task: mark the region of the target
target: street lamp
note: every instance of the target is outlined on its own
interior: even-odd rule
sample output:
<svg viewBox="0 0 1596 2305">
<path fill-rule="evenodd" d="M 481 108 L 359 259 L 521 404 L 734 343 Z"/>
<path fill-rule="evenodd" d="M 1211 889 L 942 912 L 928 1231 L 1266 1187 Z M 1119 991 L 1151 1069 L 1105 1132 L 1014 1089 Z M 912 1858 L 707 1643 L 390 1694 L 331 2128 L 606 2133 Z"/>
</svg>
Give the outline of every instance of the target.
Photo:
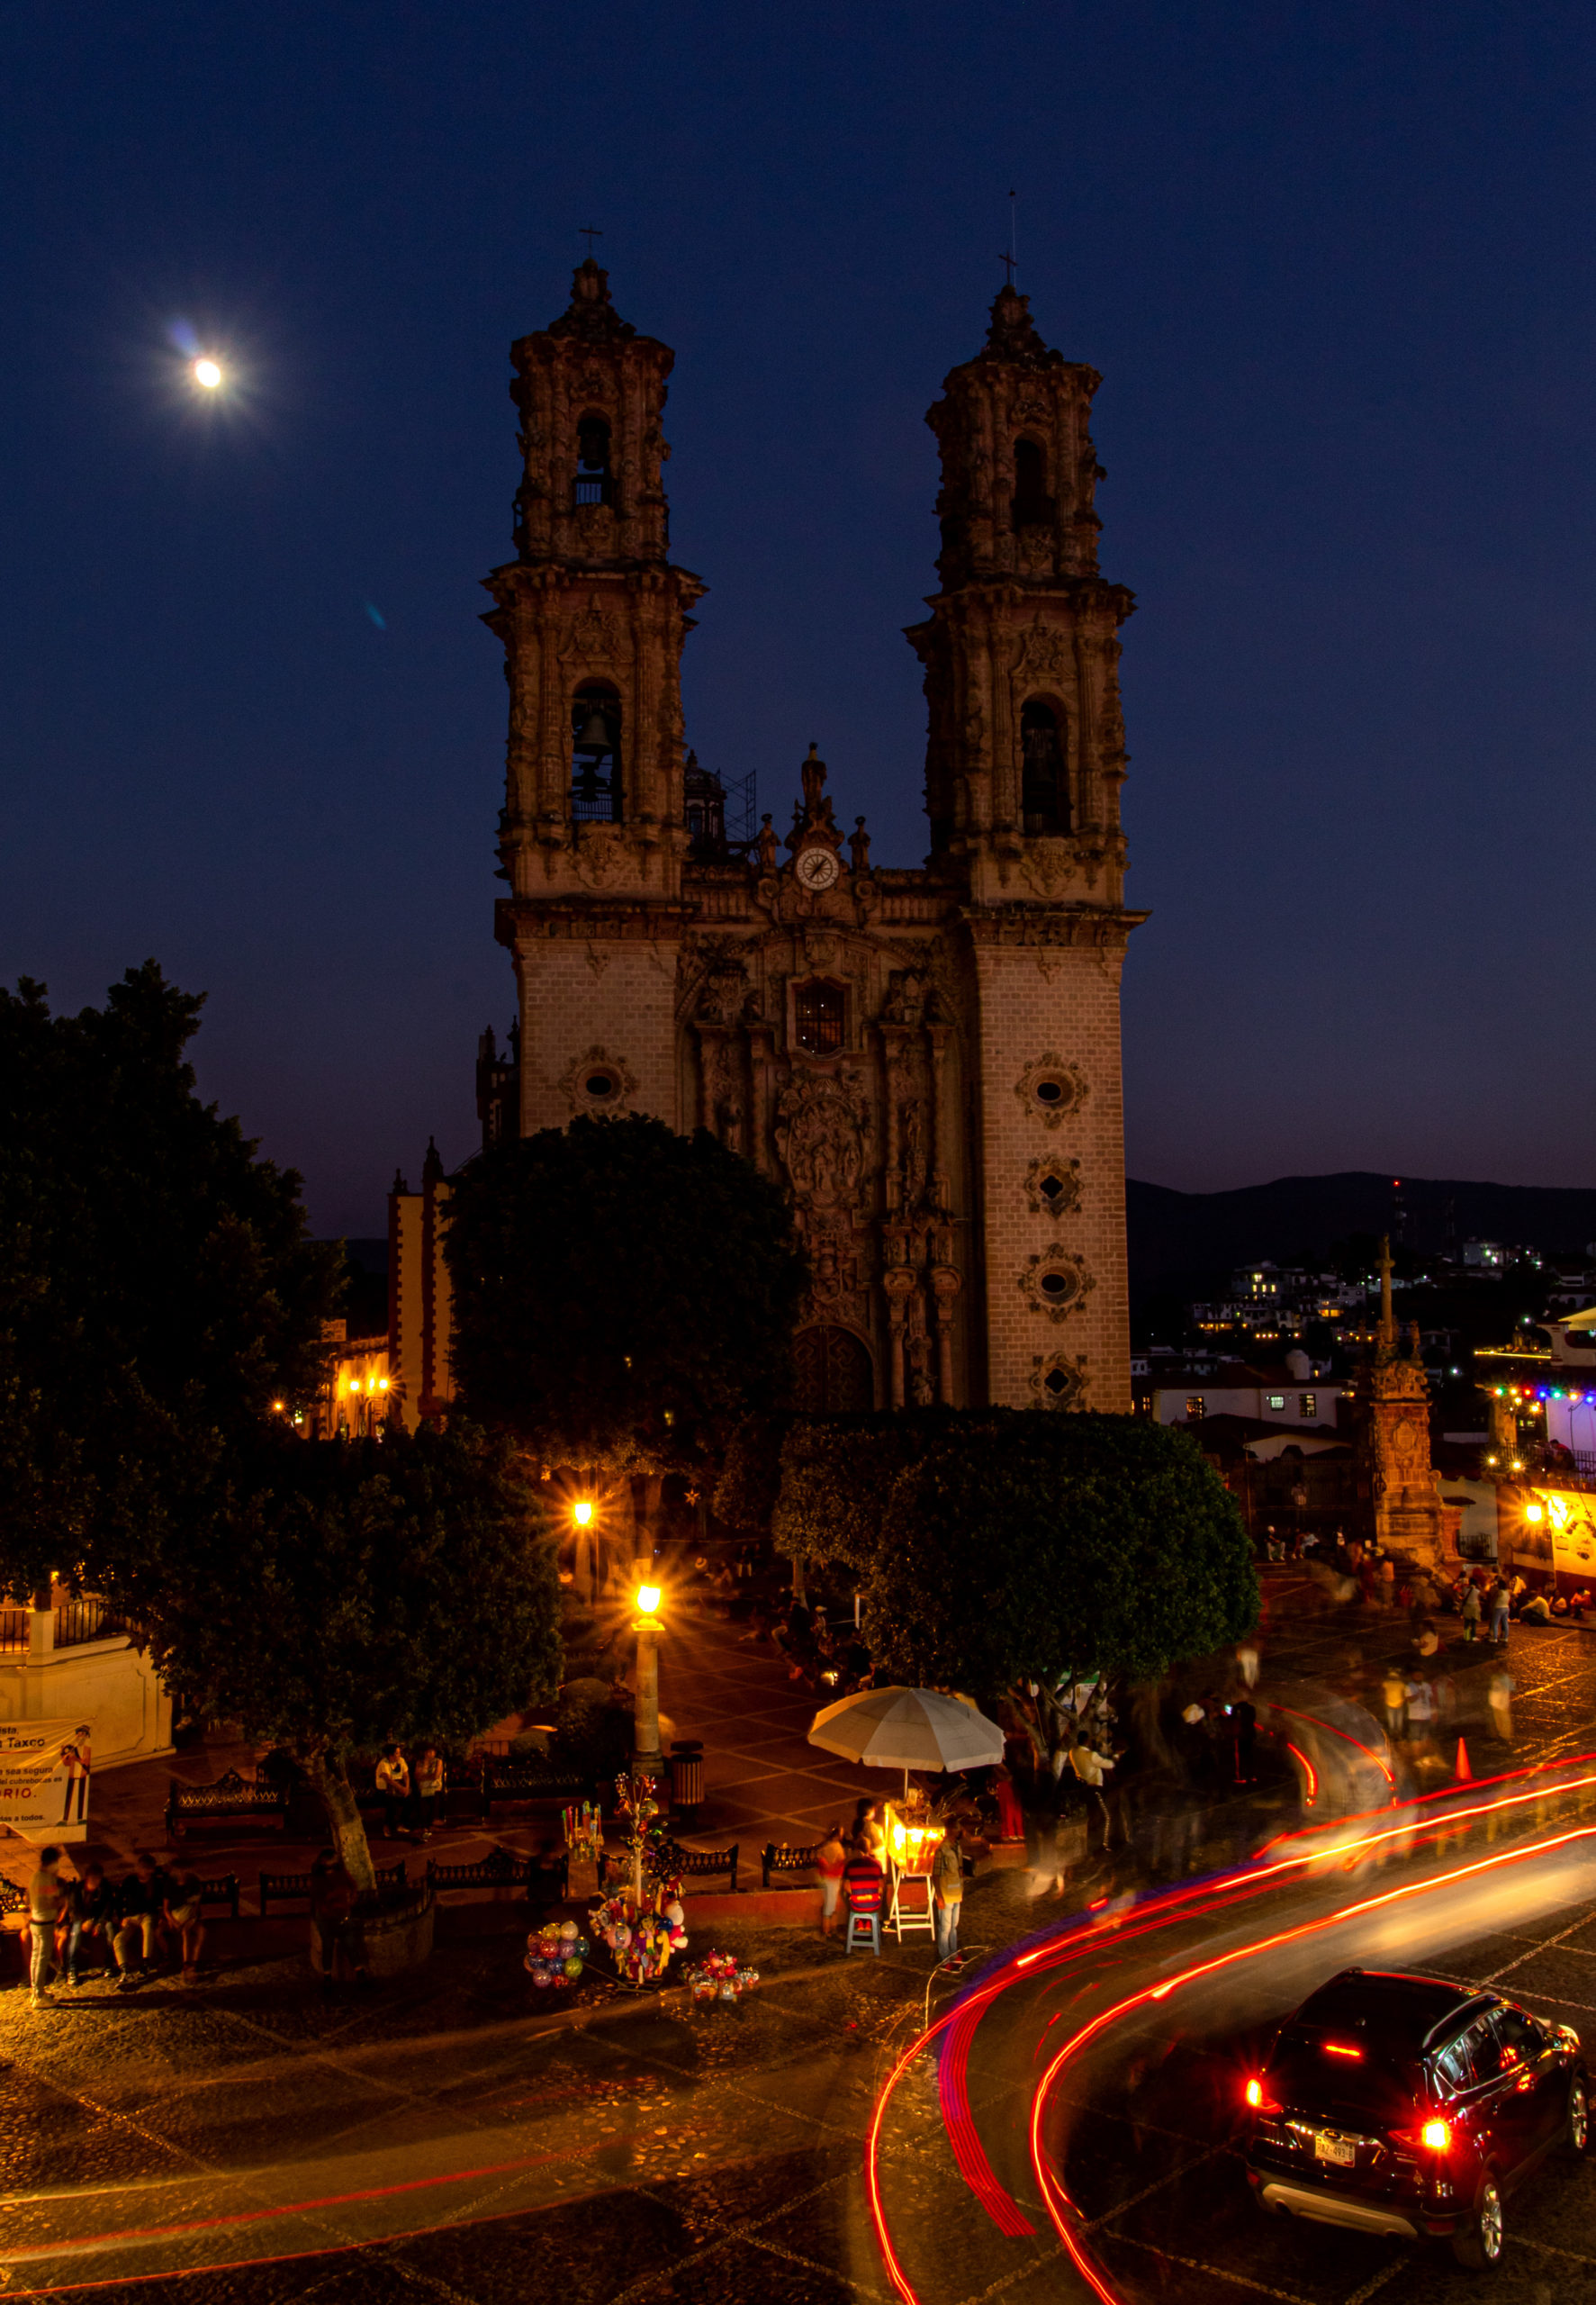
<svg viewBox="0 0 1596 2305">
<path fill-rule="evenodd" d="M 659 1734 L 658 1666 L 659 1615 L 663 1592 L 658 1586 L 640 1581 L 634 1596 L 637 1613 L 632 1628 L 636 1639 L 634 1777 L 647 1776 L 659 1780 L 664 1770 Z"/>
</svg>

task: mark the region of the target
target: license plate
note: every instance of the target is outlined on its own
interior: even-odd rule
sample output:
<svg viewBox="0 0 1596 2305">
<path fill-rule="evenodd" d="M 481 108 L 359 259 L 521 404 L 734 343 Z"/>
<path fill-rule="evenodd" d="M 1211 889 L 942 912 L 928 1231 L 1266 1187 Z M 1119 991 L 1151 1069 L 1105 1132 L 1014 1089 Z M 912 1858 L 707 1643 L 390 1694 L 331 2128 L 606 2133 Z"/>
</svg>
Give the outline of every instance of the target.
<svg viewBox="0 0 1596 2305">
<path fill-rule="evenodd" d="M 1351 2141 L 1320 2134 L 1315 2136 L 1314 2147 L 1317 2159 L 1340 2166 L 1351 2166 L 1356 2165 L 1357 2148 Z"/>
</svg>

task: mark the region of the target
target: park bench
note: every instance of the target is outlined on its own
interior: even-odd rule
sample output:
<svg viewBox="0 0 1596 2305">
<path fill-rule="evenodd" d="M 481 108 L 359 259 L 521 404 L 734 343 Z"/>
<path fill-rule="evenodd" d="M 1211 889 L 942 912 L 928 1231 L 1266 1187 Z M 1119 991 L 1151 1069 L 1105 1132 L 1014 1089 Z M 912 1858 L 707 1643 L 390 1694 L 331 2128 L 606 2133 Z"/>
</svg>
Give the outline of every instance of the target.
<svg viewBox="0 0 1596 2305">
<path fill-rule="evenodd" d="M 259 1874 L 257 1887 L 259 1911 L 264 1917 L 270 1904 L 311 1901 L 318 1876 L 312 1869 L 301 1873 Z M 375 1867 L 375 1877 L 379 1887 L 402 1887 L 408 1886 L 404 1859 L 400 1859 L 388 1866 Z"/>
<path fill-rule="evenodd" d="M 727 1874 L 730 1892 L 736 1893 L 740 1844 L 734 1844 L 724 1849 L 690 1849 L 671 1839 L 662 1841 L 654 1864 L 662 1876 L 681 1875 L 684 1879 L 698 1879 L 724 1872 Z"/>
<path fill-rule="evenodd" d="M 240 1882 L 237 1874 L 230 1873 L 210 1880 L 200 1880 L 199 1886 L 202 1914 L 207 1907 L 226 1907 L 231 1919 L 236 1921 L 239 1918 Z"/>
<path fill-rule="evenodd" d="M 768 1890 L 772 1885 L 772 1875 L 808 1872 L 815 1867 L 821 1844 L 799 1847 L 784 1844 L 769 1843 L 762 1853 L 762 1886 Z"/>
<path fill-rule="evenodd" d="M 518 1888 L 530 1893 L 534 1875 L 538 1869 L 537 1860 L 498 1845 L 487 1856 L 474 1861 L 450 1864 L 428 1859 L 426 1871 L 436 1890 Z"/>
<path fill-rule="evenodd" d="M 493 1803 L 519 1800 L 566 1802 L 593 1797 L 595 1787 L 590 1774 L 555 1767 L 538 1755 L 497 1755 L 490 1752 L 482 1757 L 482 1812 L 485 1821 Z"/>
<path fill-rule="evenodd" d="M 177 1779 L 169 1779 L 169 1795 L 164 1818 L 168 1839 L 182 1840 L 192 1824 L 220 1820 L 230 1821 L 275 1819 L 285 1830 L 290 1795 L 284 1786 L 257 1778 L 248 1779 L 232 1769 L 211 1784 L 192 1784 Z"/>
</svg>

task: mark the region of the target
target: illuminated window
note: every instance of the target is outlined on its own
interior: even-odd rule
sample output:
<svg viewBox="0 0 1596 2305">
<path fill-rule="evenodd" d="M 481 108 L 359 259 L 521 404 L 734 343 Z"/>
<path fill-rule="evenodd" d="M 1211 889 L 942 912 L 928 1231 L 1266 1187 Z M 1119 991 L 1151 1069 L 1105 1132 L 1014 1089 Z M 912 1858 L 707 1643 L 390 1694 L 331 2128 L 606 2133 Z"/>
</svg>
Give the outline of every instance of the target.
<svg viewBox="0 0 1596 2305">
<path fill-rule="evenodd" d="M 1201 1421 L 1205 1415 L 1205 1397 L 1201 1396 L 1187 1397 L 1186 1406 L 1186 1415 L 1188 1422 Z"/>
<path fill-rule="evenodd" d="M 843 1047 L 845 1016 L 845 994 L 840 987 L 816 982 L 799 987 L 795 992 L 795 1029 L 798 1046 L 808 1053 L 822 1055 L 835 1053 Z"/>
<path fill-rule="evenodd" d="M 1315 1393 L 1309 1392 L 1302 1394 L 1299 1397 L 1299 1408 L 1300 1417 L 1304 1421 L 1315 1421 L 1318 1415 L 1317 1397 Z"/>
<path fill-rule="evenodd" d="M 1266 1405 L 1268 1409 L 1274 1411 L 1283 1411 L 1285 1405 L 1285 1396 L 1281 1394 L 1271 1394 L 1267 1397 Z"/>
</svg>

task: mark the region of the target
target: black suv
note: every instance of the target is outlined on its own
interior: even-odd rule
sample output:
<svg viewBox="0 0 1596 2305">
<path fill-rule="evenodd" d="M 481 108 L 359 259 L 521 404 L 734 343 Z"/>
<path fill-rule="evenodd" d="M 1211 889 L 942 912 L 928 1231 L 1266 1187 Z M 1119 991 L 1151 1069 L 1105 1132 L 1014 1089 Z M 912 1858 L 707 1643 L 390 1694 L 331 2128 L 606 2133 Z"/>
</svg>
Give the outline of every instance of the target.
<svg viewBox="0 0 1596 2305">
<path fill-rule="evenodd" d="M 1433 1976 L 1348 1969 L 1318 1989 L 1279 2029 L 1261 2071 L 1245 2084 L 1250 2126 L 1244 2152 L 1248 2178 L 1261 2210 L 1373 2232 L 1448 2239 L 1458 2262 L 1475 2270 L 1495 2265 L 1502 2247 L 1502 2196 L 1557 2146 L 1582 2155 L 1587 2148 L 1589 2081 L 1576 2033 L 1535 2017 L 1501 1996 Z"/>
</svg>

